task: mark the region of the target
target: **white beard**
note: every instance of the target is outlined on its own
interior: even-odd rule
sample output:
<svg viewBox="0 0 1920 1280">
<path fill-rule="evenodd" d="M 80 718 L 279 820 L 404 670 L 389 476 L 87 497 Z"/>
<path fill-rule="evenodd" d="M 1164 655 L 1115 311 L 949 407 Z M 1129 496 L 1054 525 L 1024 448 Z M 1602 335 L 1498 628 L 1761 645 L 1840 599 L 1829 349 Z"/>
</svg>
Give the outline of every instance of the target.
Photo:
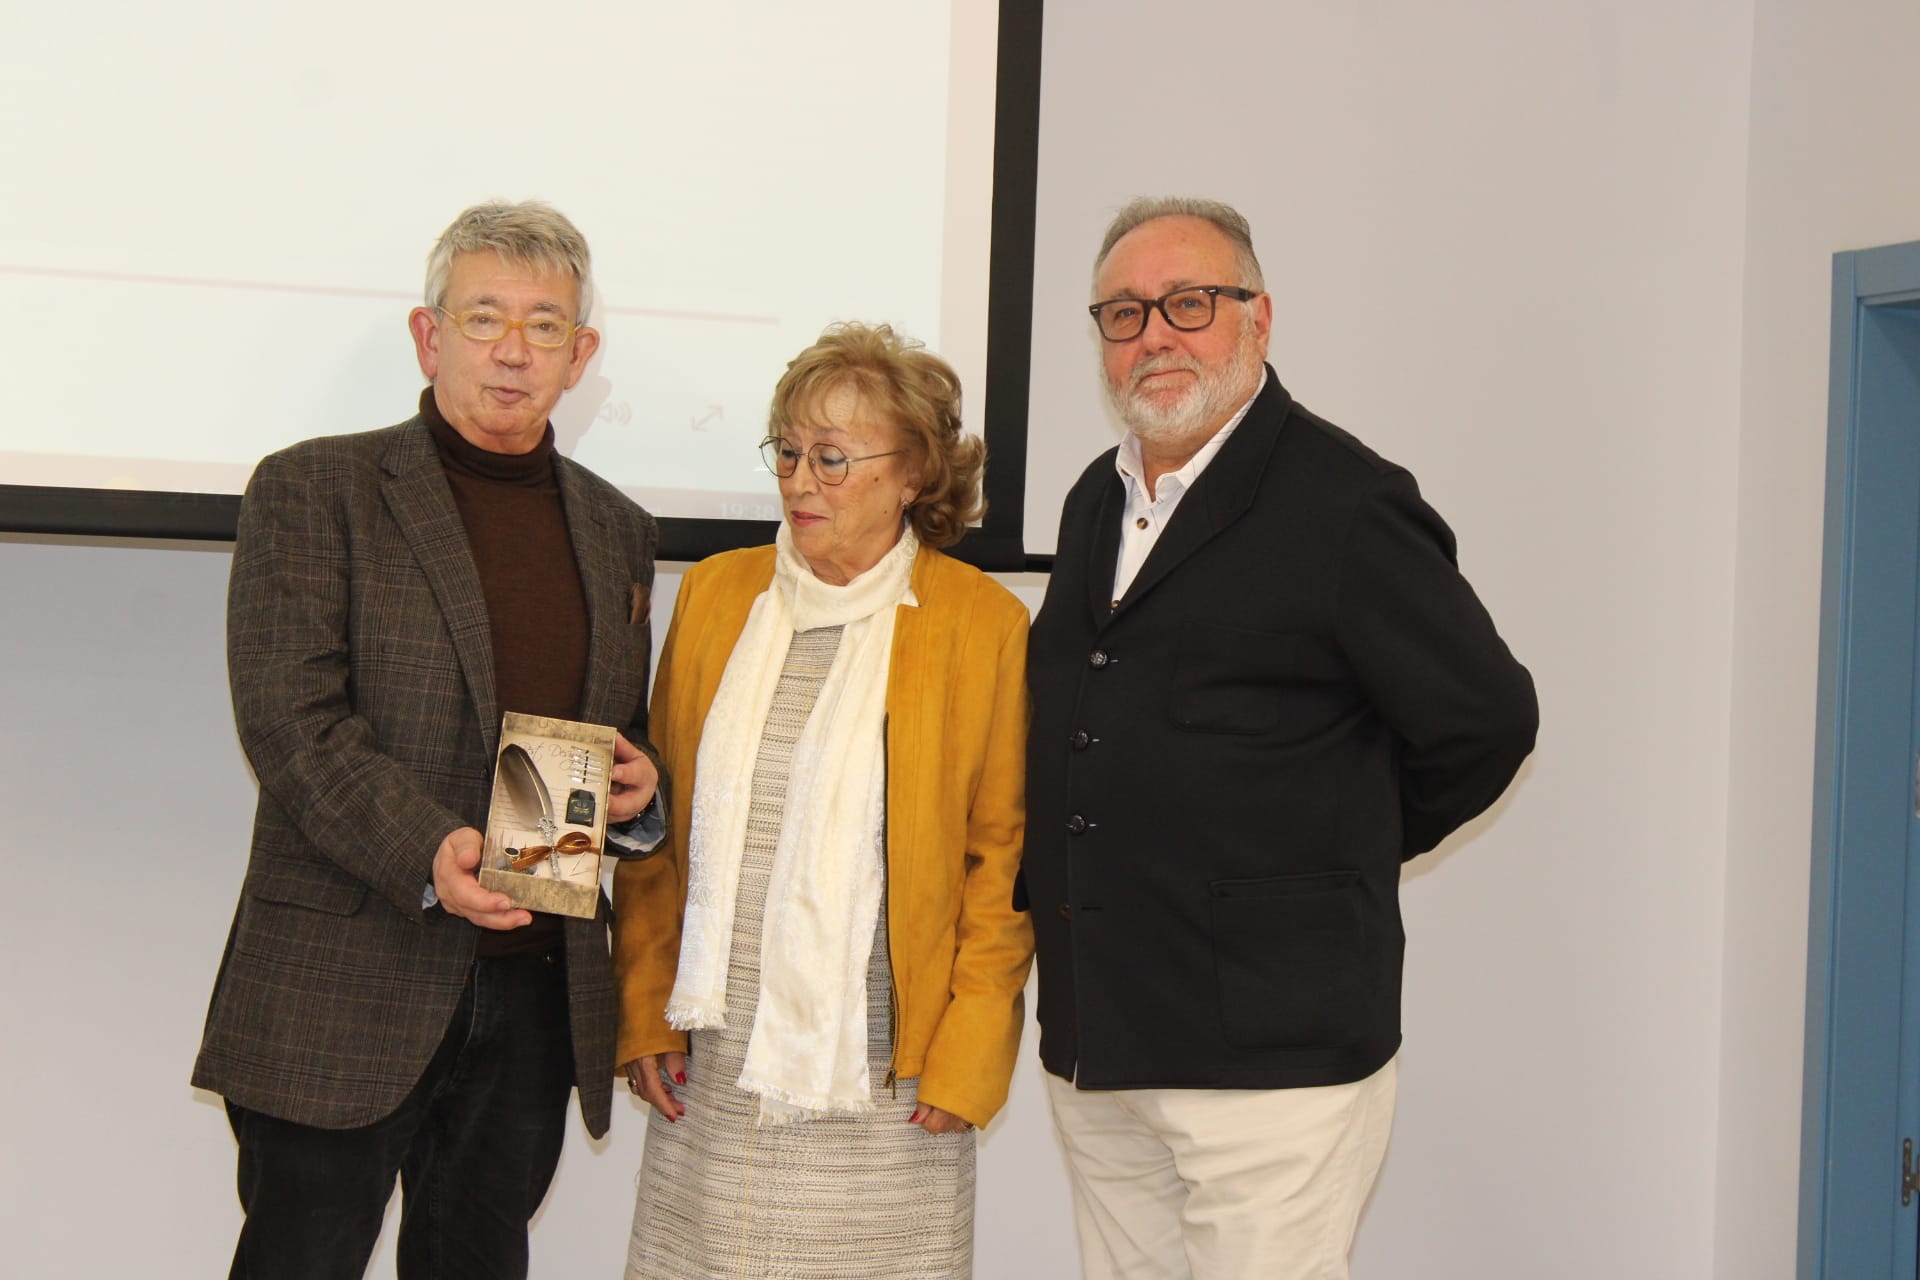
<svg viewBox="0 0 1920 1280">
<path fill-rule="evenodd" d="M 1244 319 L 1234 352 L 1226 364 L 1209 368 L 1190 357 L 1169 352 L 1143 359 L 1130 370 L 1124 386 L 1103 378 L 1111 405 L 1130 431 L 1144 442 L 1165 446 L 1198 435 L 1205 435 L 1229 418 L 1258 386 L 1263 363 L 1251 314 Z M 1187 370 L 1197 375 L 1187 389 L 1170 399 L 1142 394 L 1139 386 L 1146 377 L 1171 370 Z"/>
</svg>

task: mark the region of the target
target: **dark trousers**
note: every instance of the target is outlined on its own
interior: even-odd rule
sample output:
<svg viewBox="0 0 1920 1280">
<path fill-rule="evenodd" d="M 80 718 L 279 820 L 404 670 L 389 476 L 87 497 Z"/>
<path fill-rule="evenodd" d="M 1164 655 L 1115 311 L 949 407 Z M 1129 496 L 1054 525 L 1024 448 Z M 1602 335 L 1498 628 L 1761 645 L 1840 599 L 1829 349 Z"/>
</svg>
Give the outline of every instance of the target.
<svg viewBox="0 0 1920 1280">
<path fill-rule="evenodd" d="M 404 1198 L 396 1257 L 400 1280 L 525 1280 L 528 1268 L 527 1224 L 545 1195 L 559 1159 L 573 1072 L 564 963 L 557 953 L 476 960 L 445 1038 L 413 1091 L 395 1112 L 370 1126 L 334 1131 L 298 1124 L 227 1104 L 239 1148 L 238 1187 L 245 1218 L 230 1275 L 235 1280 L 361 1280 L 374 1248 L 397 1175 Z"/>
</svg>

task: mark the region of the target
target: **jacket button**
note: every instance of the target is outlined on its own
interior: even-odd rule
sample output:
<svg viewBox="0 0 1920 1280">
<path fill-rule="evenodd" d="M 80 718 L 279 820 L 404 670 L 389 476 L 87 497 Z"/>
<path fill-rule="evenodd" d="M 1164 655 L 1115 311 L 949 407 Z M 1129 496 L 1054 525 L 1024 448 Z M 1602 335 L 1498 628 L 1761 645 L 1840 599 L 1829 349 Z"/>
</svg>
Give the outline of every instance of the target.
<svg viewBox="0 0 1920 1280">
<path fill-rule="evenodd" d="M 1070 905 L 1065 902 L 1058 904 L 1057 912 L 1061 919 L 1071 919 L 1072 913 Z"/>
<path fill-rule="evenodd" d="M 1091 667 L 1098 669 L 1108 665 L 1111 659 L 1104 650 L 1095 650 L 1090 655 L 1088 660 Z"/>
<path fill-rule="evenodd" d="M 1069 738 L 1070 745 L 1076 750 L 1084 750 L 1092 740 L 1089 734 L 1084 730 L 1077 730 Z"/>
<path fill-rule="evenodd" d="M 1065 823 L 1068 834 L 1077 835 L 1084 833 L 1088 829 L 1089 824 L 1082 815 L 1074 814 Z"/>
</svg>

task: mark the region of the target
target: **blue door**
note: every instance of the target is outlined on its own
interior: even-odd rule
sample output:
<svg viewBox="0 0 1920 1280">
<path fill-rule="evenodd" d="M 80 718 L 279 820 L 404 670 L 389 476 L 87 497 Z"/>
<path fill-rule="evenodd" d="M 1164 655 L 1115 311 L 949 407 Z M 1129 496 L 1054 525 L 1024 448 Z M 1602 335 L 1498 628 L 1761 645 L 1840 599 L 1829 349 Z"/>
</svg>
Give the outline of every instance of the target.
<svg viewBox="0 0 1920 1280">
<path fill-rule="evenodd" d="M 1920 1240 L 1920 644 L 1916 644 L 1920 597 L 1920 242 L 1835 256 L 1816 788 L 1813 835 L 1799 1260 L 1801 1280 L 1859 1280 L 1917 1276 Z"/>
</svg>

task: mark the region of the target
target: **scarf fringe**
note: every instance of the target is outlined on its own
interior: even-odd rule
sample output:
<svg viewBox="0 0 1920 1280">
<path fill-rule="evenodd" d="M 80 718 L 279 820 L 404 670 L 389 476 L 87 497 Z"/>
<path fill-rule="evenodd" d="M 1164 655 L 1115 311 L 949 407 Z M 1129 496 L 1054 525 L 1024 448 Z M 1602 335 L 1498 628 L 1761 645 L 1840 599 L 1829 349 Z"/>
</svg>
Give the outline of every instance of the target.
<svg viewBox="0 0 1920 1280">
<path fill-rule="evenodd" d="M 727 1025 L 726 1016 L 728 1011 L 724 1003 L 718 1009 L 703 1009 L 670 1004 L 666 1011 L 666 1020 L 672 1029 L 682 1031 L 724 1029 Z"/>
<path fill-rule="evenodd" d="M 842 1099 L 823 1094 L 802 1094 L 765 1081 L 749 1080 L 743 1075 L 737 1083 L 744 1090 L 758 1097 L 760 1104 L 755 1122 L 758 1127 L 775 1127 L 788 1124 L 801 1123 L 831 1115 L 855 1115 L 872 1113 L 876 1108 L 869 1095 L 856 1099 Z"/>
</svg>

